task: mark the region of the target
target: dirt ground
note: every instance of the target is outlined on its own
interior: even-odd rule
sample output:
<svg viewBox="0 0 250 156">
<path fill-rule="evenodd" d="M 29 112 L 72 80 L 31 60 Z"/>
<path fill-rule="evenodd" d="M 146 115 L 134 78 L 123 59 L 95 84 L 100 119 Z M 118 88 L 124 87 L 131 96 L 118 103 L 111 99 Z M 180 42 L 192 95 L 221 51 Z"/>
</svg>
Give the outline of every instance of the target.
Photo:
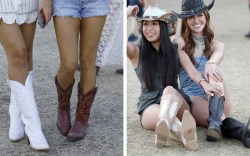
<svg viewBox="0 0 250 156">
<path fill-rule="evenodd" d="M 243 122 L 246 122 L 250 116 L 250 107 L 249 103 L 250 99 L 250 69 L 249 71 L 250 62 L 248 59 L 250 55 L 249 51 L 250 47 L 250 39 L 245 38 L 244 36 L 248 31 L 250 27 L 250 15 L 247 0 L 216 0 L 214 6 L 210 11 L 212 24 L 214 28 L 216 40 L 223 42 L 225 45 L 225 56 L 221 67 L 223 71 L 225 80 L 226 80 L 231 97 L 232 103 L 233 101 L 231 116 Z M 140 91 L 140 85 L 131 64 L 128 59 L 127 68 L 127 155 L 131 156 L 136 155 L 193 155 L 239 155 L 237 156 L 249 155 L 250 150 L 242 146 L 242 143 L 234 140 L 224 139 L 220 142 L 210 143 L 205 140 L 205 128 L 198 128 L 197 131 L 199 150 L 194 152 L 186 150 L 181 143 L 171 140 L 168 141 L 166 147 L 159 149 L 154 146 L 154 132 L 144 130 L 140 125 L 138 116 L 136 113 L 136 105 Z M 173 1 L 157 0 L 160 5 L 168 10 L 173 10 L 180 13 L 181 7 L 181 0 Z M 212 0 L 204 0 L 207 5 Z"/>
<path fill-rule="evenodd" d="M 40 115 L 43 131 L 51 149 L 47 152 L 37 152 L 31 149 L 27 142 L 27 138 L 17 143 L 10 142 L 8 138 L 9 122 L 9 116 L 8 112 L 10 92 L 9 88 L 6 82 L 7 74 L 7 63 L 5 54 L 2 47 L 0 46 L 0 117 L 0 156 L 27 155 L 51 155 L 55 156 L 90 155 L 122 155 L 123 151 L 123 76 L 115 74 L 115 70 L 122 67 L 115 65 L 111 66 L 107 66 L 101 69 L 97 78 L 97 83 L 98 91 L 92 107 L 87 134 L 84 140 L 73 143 L 67 141 L 66 137 L 62 136 L 57 129 L 56 125 L 57 105 L 57 97 L 56 88 L 54 82 L 54 76 L 56 75 L 59 65 L 59 55 L 55 37 L 53 22 L 50 22 L 48 26 L 43 31 L 37 24 L 37 31 L 34 44 L 34 67 L 35 73 L 33 82 L 38 108 Z M 78 71 L 75 76 L 76 79 L 71 100 L 71 110 L 72 122 L 74 121 L 77 99 L 77 84 L 79 81 L 80 76 Z"/>
</svg>

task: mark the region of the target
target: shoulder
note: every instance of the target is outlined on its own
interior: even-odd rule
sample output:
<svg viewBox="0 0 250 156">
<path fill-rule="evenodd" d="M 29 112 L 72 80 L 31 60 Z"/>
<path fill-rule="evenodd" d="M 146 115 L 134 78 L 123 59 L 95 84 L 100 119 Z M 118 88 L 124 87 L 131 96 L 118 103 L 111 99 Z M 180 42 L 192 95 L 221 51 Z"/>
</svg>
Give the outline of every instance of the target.
<svg viewBox="0 0 250 156">
<path fill-rule="evenodd" d="M 175 35 L 172 39 L 172 43 L 178 45 L 178 49 L 182 49 L 184 47 L 185 43 L 183 37 L 179 35 Z"/>
</svg>

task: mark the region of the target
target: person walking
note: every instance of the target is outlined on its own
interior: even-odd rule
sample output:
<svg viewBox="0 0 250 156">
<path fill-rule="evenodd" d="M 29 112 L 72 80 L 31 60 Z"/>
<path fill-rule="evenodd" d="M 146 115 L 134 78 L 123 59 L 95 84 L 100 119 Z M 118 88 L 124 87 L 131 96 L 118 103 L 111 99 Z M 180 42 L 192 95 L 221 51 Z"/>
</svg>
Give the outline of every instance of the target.
<svg viewBox="0 0 250 156">
<path fill-rule="evenodd" d="M 35 150 L 48 150 L 49 146 L 45 137 L 42 131 L 41 124 L 34 94 L 32 82 L 33 78 L 33 61 L 32 57 L 33 51 L 33 43 L 36 26 L 36 20 L 39 12 L 43 10 L 46 20 L 46 24 L 49 22 L 51 14 L 51 0 L 42 0 L 40 4 L 38 0 L 0 0 L 0 42 L 3 47 L 7 57 L 8 63 L 8 84 L 11 90 L 10 104 L 9 109 L 10 118 L 9 139 L 14 142 L 22 140 L 27 135 L 31 148 Z"/>
</svg>

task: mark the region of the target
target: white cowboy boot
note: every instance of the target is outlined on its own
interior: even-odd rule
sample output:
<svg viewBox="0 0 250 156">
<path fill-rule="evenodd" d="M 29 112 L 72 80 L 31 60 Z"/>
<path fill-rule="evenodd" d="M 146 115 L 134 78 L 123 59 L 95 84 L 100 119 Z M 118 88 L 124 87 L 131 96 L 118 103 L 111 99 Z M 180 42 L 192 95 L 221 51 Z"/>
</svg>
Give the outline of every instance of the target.
<svg viewBox="0 0 250 156">
<path fill-rule="evenodd" d="M 34 94 L 32 84 L 31 75 L 28 75 L 28 76 L 25 82 L 25 85 L 23 85 L 17 81 L 9 80 L 10 86 L 16 101 L 21 111 L 21 114 L 22 120 L 25 125 L 25 132 L 29 140 L 31 148 L 37 150 L 48 150 L 49 146 L 43 134 L 40 121 L 39 114 L 37 110 Z"/>
<path fill-rule="evenodd" d="M 179 109 L 183 103 L 182 99 L 177 96 L 178 95 L 170 94 L 163 94 L 160 104 L 159 121 L 156 126 L 155 133 L 155 146 L 159 148 L 163 147 L 164 146 L 166 141 L 170 134 L 170 129 L 172 125 L 174 119 Z"/>
<path fill-rule="evenodd" d="M 196 128 L 196 123 L 193 117 L 188 110 L 185 110 L 182 119 L 182 124 L 180 121 L 177 117 L 174 120 L 173 124 L 171 128 L 171 138 L 172 138 L 183 143 L 186 148 L 192 151 L 194 151 L 198 149 L 197 137 Z"/>
<path fill-rule="evenodd" d="M 21 113 L 19 107 L 17 105 L 13 94 L 11 90 L 11 95 L 9 108 L 10 120 L 9 137 L 10 140 L 14 142 L 22 140 L 24 137 L 24 125 L 21 119 Z M 6 81 L 9 83 L 9 80 Z"/>
<path fill-rule="evenodd" d="M 9 139 L 14 142 L 22 140 L 24 137 L 24 125 L 21 118 L 21 114 L 20 109 L 16 103 L 16 101 L 12 92 L 11 90 L 10 107 L 9 105 L 10 122 L 9 135 Z M 29 75 L 31 76 L 31 80 L 33 77 L 33 71 L 29 71 Z M 9 84 L 9 80 L 7 80 L 8 85 Z"/>
</svg>

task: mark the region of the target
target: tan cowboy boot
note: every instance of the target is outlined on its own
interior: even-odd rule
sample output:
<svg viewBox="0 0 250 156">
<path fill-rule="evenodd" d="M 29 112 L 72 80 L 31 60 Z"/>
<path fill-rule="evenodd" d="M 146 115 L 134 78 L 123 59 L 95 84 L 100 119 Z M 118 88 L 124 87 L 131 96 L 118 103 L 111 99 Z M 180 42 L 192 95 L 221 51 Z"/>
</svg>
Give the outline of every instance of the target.
<svg viewBox="0 0 250 156">
<path fill-rule="evenodd" d="M 155 133 L 155 146 L 159 148 L 163 147 L 164 146 L 166 141 L 170 134 L 170 128 L 172 125 L 173 121 L 176 116 L 176 115 L 179 110 L 179 109 L 183 103 L 182 99 L 177 96 L 178 95 L 170 94 L 163 94 L 160 104 L 159 121 L 156 126 Z"/>
<path fill-rule="evenodd" d="M 193 117 L 188 110 L 185 110 L 182 119 L 182 124 L 180 121 L 177 117 L 174 120 L 173 124 L 171 128 L 171 138 L 172 138 L 183 143 L 186 148 L 192 151 L 194 151 L 198 149 L 197 137 L 196 130 L 196 123 Z"/>
<path fill-rule="evenodd" d="M 80 88 L 80 83 L 78 83 L 78 101 L 77 106 L 76 115 L 75 119 L 74 124 L 70 130 L 68 134 L 68 140 L 73 141 L 77 141 L 83 139 L 86 133 L 87 132 L 85 132 L 88 126 L 88 121 L 90 113 L 90 110 L 96 94 L 97 90 L 97 88 L 96 87 L 90 91 L 83 95 L 83 94 Z"/>
</svg>

